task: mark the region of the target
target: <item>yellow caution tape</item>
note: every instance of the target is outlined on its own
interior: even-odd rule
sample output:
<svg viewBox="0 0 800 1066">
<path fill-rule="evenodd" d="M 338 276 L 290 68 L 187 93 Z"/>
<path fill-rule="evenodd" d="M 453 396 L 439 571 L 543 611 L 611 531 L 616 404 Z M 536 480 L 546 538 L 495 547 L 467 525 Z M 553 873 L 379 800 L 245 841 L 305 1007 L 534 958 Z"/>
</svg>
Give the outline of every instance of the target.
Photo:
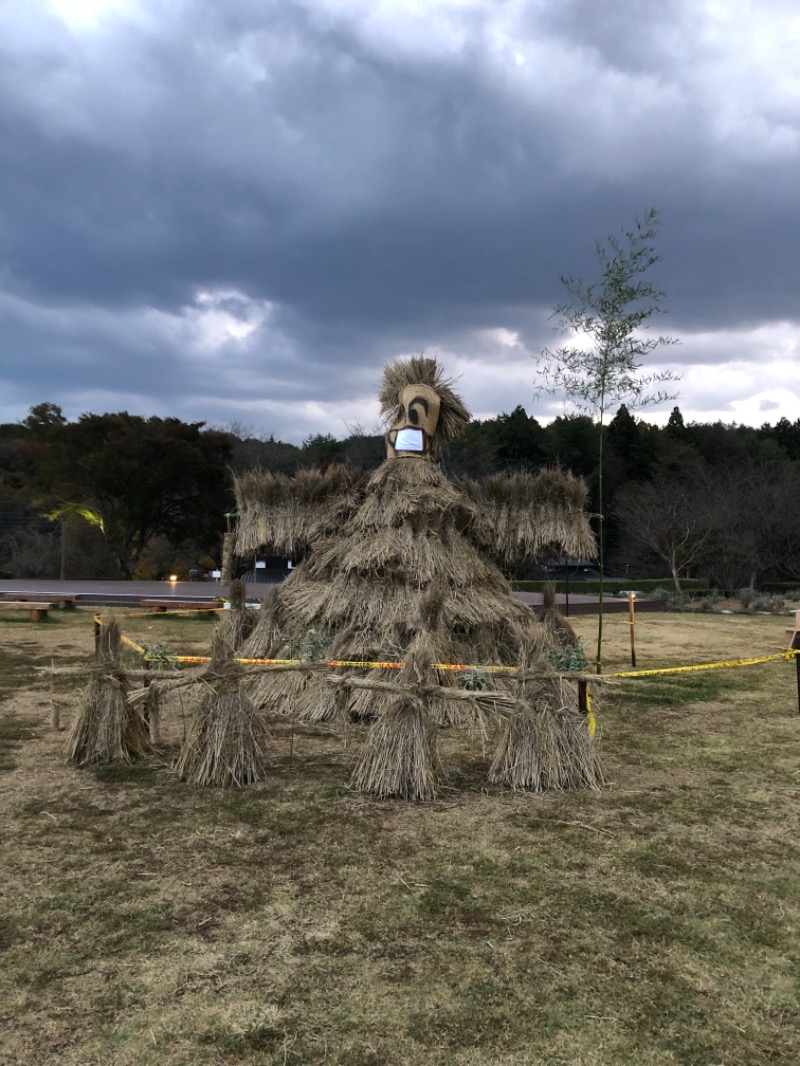
<svg viewBox="0 0 800 1066">
<path fill-rule="evenodd" d="M 121 639 L 123 643 L 132 648 L 140 654 L 146 657 L 145 649 L 126 637 L 122 635 Z"/>
<path fill-rule="evenodd" d="M 596 730 L 596 719 L 592 709 L 592 703 L 590 694 L 587 685 L 586 694 L 586 710 L 588 731 L 590 736 L 594 737 Z"/>
<path fill-rule="evenodd" d="M 371 668 L 400 669 L 404 665 L 401 663 L 385 661 L 359 661 L 337 660 L 325 661 L 327 666 L 334 667 L 348 667 Z"/>
<path fill-rule="evenodd" d="M 609 678 L 631 678 L 744 666 L 780 660 L 788 661 L 800 654 L 800 650 L 793 650 L 774 655 L 755 658 L 659 669 L 620 672 L 609 674 L 599 675 L 598 679 Z M 324 665 L 334 668 L 342 667 L 372 669 L 402 669 L 405 664 L 401 662 L 349 660 L 315 660 L 236 658 L 235 663 L 247 665 Z M 501 672 L 514 673 L 518 672 L 518 667 L 502 665 L 431 663 L 431 668 L 440 670 Z M 171 656 L 166 660 L 159 657 L 159 661 L 168 661 L 194 663 L 210 662 L 209 657 Z M 128 643 L 135 647 L 132 643 L 123 638 Z"/>
<path fill-rule="evenodd" d="M 781 660 L 788 661 L 800 654 L 800 650 L 789 650 L 778 654 L 748 659 L 740 659 L 677 667 L 618 672 L 601 676 L 616 678 L 630 678 L 683 673 L 725 668 L 746 666 Z"/>
<path fill-rule="evenodd" d="M 790 661 L 800 655 L 800 649 L 789 649 L 777 654 L 747 659 L 730 660 L 685 666 L 617 672 L 598 676 L 598 678 L 636 678 L 747 666 L 781 660 Z M 234 662 L 244 665 L 323 665 L 334 668 L 402 669 L 405 664 L 401 662 L 352 660 L 314 660 L 282 659 L 236 658 Z M 505 665 L 432 663 L 431 668 L 440 670 L 497 672 L 516 673 L 519 668 Z M 123 635 L 122 641 L 150 661 L 202 664 L 212 661 L 208 656 L 175 656 L 151 658 L 142 647 Z M 594 734 L 596 723 L 591 707 L 591 701 L 587 690 L 587 715 L 590 733 Z M 95 622 L 102 624 L 101 616 L 94 616 Z"/>
<path fill-rule="evenodd" d="M 249 665 L 306 665 L 310 667 L 323 664 L 329 667 L 401 669 L 406 665 L 402 662 L 382 661 L 339 660 L 268 659 L 256 658 L 236 658 L 232 661 L 238 664 Z M 518 668 L 513 666 L 430 663 L 431 669 L 462 671 L 517 672 Z M 157 661 L 164 662 L 203 663 L 211 661 L 209 657 L 197 656 L 177 656 L 158 656 Z M 123 636 L 124 642 L 144 654 L 145 651 Z"/>
<path fill-rule="evenodd" d="M 385 661 L 341 660 L 269 659 L 262 658 L 234 658 L 235 663 L 245 665 L 306 665 L 310 667 L 317 665 L 325 665 L 330 667 L 402 669 L 405 664 L 401 662 Z M 151 658 L 144 649 L 123 635 L 122 641 L 143 655 L 146 661 L 189 663 L 207 663 L 212 660 L 208 656 L 159 656 Z M 493 672 L 517 672 L 519 668 L 511 666 L 432 663 L 430 668 L 444 670 L 467 671 L 471 670 Z"/>
<path fill-rule="evenodd" d="M 461 664 L 431 663 L 431 668 L 441 670 L 460 671 L 517 672 L 518 668 L 513 666 L 474 664 Z M 327 666 L 338 667 L 380 668 L 395 669 L 402 669 L 405 664 L 401 662 L 395 662 L 331 660 L 326 662 Z"/>
</svg>

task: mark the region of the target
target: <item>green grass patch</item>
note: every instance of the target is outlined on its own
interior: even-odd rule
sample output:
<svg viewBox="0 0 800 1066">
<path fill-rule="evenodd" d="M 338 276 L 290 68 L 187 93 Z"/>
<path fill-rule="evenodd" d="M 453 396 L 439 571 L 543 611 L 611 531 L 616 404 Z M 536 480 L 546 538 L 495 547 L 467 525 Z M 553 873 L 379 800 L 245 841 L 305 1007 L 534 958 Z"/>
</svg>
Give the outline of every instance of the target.
<svg viewBox="0 0 800 1066">
<path fill-rule="evenodd" d="M 0 719 L 0 772 L 5 772 L 15 769 L 17 764 L 13 756 L 23 742 L 36 738 L 39 733 L 26 722 L 18 717 L 3 715 Z"/>
<path fill-rule="evenodd" d="M 87 772 L 98 781 L 107 784 L 133 786 L 139 788 L 151 788 L 157 786 L 160 782 L 160 775 L 155 767 L 141 763 L 133 762 L 128 764 L 122 763 L 96 764 L 87 768 Z"/>
<path fill-rule="evenodd" d="M 677 708 L 720 700 L 728 693 L 736 691 L 739 681 L 729 672 L 725 673 L 719 669 L 658 676 L 624 679 L 625 693 L 623 701 L 626 713 L 634 713 L 637 709 L 654 708 Z"/>
<path fill-rule="evenodd" d="M 63 623 L 52 610 L 37 620 L 32 619 L 29 613 L 24 610 L 4 611 L 0 608 L 0 623 L 4 626 L 26 626 L 30 627 L 49 626 L 57 626 Z"/>
<path fill-rule="evenodd" d="M 161 626 L 172 626 L 183 628 L 186 623 L 200 624 L 207 628 L 210 624 L 213 629 L 218 617 L 217 611 L 203 610 L 176 613 L 150 613 L 144 612 L 147 625 L 155 623 Z M 131 623 L 136 622 L 141 624 L 142 618 L 140 617 L 135 619 L 131 619 Z"/>
</svg>

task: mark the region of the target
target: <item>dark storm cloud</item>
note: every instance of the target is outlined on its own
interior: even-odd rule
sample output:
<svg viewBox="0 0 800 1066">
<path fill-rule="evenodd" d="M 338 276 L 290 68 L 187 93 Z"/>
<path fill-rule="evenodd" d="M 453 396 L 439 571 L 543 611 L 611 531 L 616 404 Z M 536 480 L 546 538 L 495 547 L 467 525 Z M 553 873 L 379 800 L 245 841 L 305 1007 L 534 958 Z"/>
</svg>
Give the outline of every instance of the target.
<svg viewBox="0 0 800 1066">
<path fill-rule="evenodd" d="M 669 294 L 668 332 L 742 328 L 799 319 L 797 193 L 798 131 L 788 86 L 736 85 L 737 41 L 729 55 L 691 5 L 673 0 L 654 11 L 632 0 L 607 4 L 423 6 L 424 20 L 399 5 L 195 1 L 166 7 L 144 4 L 89 28 L 66 25 L 44 5 L 27 8 L 0 38 L 0 170 L 3 186 L 0 257 L 5 300 L 0 319 L 22 362 L 10 381 L 19 382 L 35 361 L 54 389 L 86 396 L 93 386 L 130 396 L 180 395 L 192 363 L 192 401 L 201 412 L 225 401 L 251 403 L 242 381 L 300 403 L 343 393 L 342 366 L 353 368 L 364 388 L 382 357 L 441 344 L 481 359 L 478 332 L 501 328 L 520 334 L 520 359 L 551 341 L 546 310 L 562 297 L 559 275 L 593 273 L 592 243 L 653 203 L 664 211 L 659 282 Z M 236 331 L 237 316 L 268 302 L 270 312 L 242 337 Z M 674 363 L 693 361 L 693 347 L 670 351 Z M 213 333 L 226 313 L 235 333 Z M 226 307 L 224 293 L 233 291 L 245 302 Z M 708 351 L 712 363 L 730 355 Z"/>
</svg>

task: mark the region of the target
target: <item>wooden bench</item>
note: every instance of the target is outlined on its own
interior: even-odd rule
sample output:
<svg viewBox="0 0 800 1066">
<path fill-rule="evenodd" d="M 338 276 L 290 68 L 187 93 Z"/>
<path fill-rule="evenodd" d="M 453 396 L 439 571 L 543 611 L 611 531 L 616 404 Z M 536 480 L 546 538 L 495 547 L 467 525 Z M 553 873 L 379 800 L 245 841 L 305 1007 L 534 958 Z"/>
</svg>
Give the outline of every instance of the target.
<svg viewBox="0 0 800 1066">
<path fill-rule="evenodd" d="M 0 610 L 27 610 L 32 620 L 37 621 L 47 617 L 48 611 L 54 607 L 53 602 L 46 602 L 12 601 L 4 600 L 0 602 Z"/>
<path fill-rule="evenodd" d="M 199 601 L 164 599 L 142 599 L 139 604 L 143 607 L 148 607 L 153 609 L 154 613 L 166 613 L 169 609 L 176 610 L 190 610 L 197 611 L 220 610 L 221 604 L 214 601 Z"/>
<path fill-rule="evenodd" d="M 795 611 L 795 623 L 793 628 L 787 628 L 785 631 L 785 637 L 789 650 L 800 649 L 800 611 Z"/>
<path fill-rule="evenodd" d="M 66 608 L 75 604 L 77 596 L 73 594 L 47 593 L 0 593 L 0 605 L 10 600 L 16 602 L 28 602 L 33 603 L 46 602 L 52 607 Z"/>
</svg>

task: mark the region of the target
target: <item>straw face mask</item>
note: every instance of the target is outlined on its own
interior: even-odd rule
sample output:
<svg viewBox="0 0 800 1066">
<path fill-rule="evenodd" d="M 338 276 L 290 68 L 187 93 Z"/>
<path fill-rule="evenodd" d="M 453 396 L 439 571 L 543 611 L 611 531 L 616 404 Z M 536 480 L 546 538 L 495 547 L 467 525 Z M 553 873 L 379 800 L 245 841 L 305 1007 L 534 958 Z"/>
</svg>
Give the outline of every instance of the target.
<svg viewBox="0 0 800 1066">
<path fill-rule="evenodd" d="M 387 453 L 389 457 L 414 455 L 430 457 L 431 441 L 435 433 L 439 417 L 440 403 L 439 396 L 433 388 L 422 384 L 406 386 L 400 394 L 401 409 L 399 416 L 387 434 Z"/>
</svg>

